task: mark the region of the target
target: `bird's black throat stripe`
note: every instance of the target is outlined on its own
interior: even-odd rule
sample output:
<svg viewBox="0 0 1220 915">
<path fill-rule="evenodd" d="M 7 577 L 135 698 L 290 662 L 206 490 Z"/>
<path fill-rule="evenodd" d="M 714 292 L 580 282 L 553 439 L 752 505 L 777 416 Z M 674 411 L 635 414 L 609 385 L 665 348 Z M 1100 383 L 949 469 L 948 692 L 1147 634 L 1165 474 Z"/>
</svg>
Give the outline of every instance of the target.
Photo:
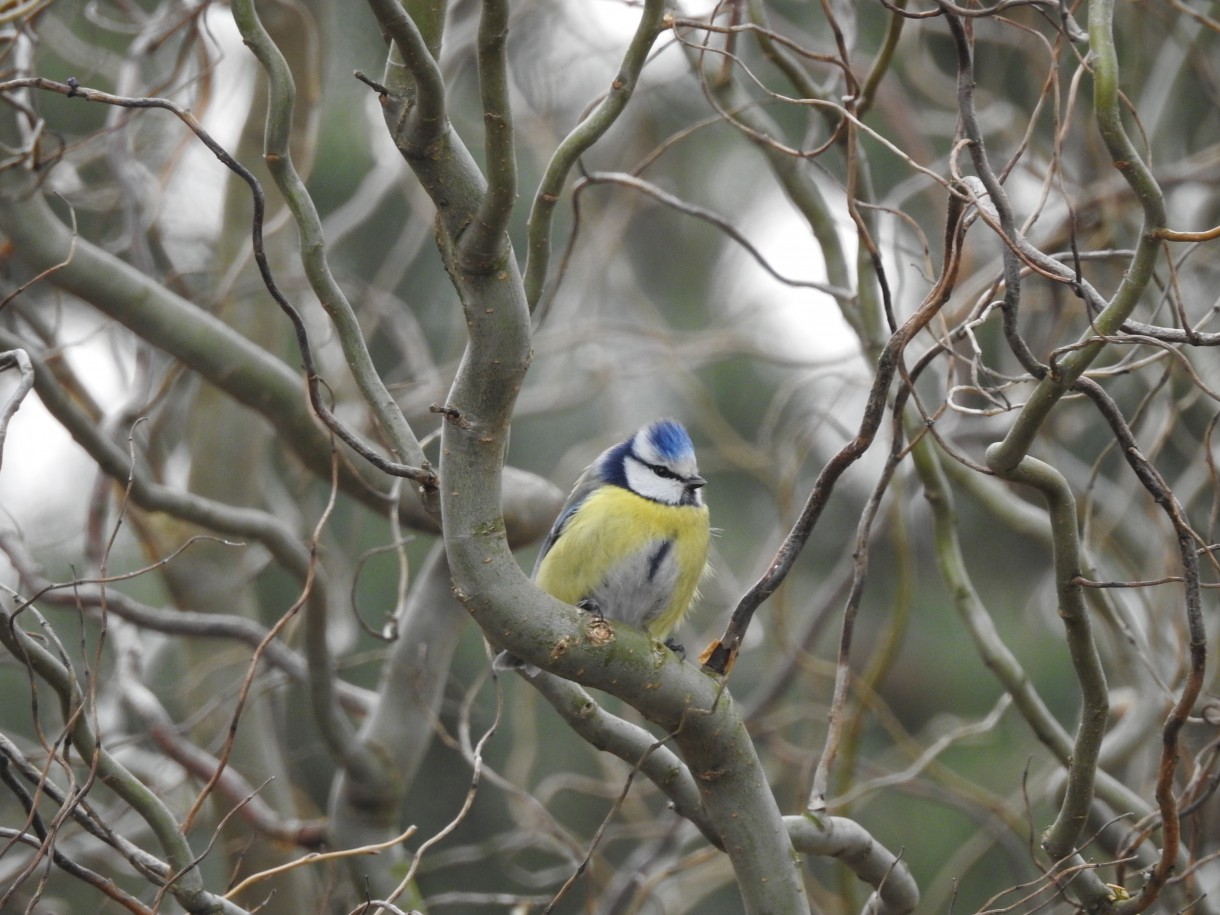
<svg viewBox="0 0 1220 915">
<path fill-rule="evenodd" d="M 650 558 L 648 566 L 647 577 L 649 581 L 654 580 L 666 558 L 671 552 L 674 545 L 674 540 L 665 540 L 659 545 Z"/>
</svg>

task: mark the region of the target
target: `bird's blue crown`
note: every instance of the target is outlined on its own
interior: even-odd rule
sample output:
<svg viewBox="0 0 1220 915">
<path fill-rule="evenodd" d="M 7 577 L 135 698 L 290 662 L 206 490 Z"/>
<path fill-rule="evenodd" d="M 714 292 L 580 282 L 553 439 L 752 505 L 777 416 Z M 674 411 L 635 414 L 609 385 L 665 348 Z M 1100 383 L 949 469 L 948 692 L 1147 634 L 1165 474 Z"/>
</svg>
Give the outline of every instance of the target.
<svg viewBox="0 0 1220 915">
<path fill-rule="evenodd" d="M 657 456 L 664 461 L 671 462 L 693 455 L 694 447 L 688 433 L 681 424 L 673 420 L 660 419 L 645 427 L 644 438 L 655 451 Z"/>
<path fill-rule="evenodd" d="M 657 420 L 642 428 L 630 438 L 607 450 L 600 461 L 599 470 L 602 480 L 628 489 L 624 463 L 629 454 L 648 464 L 677 464 L 685 460 L 694 461 L 694 446 L 685 428 L 675 420 L 663 419 Z"/>
</svg>

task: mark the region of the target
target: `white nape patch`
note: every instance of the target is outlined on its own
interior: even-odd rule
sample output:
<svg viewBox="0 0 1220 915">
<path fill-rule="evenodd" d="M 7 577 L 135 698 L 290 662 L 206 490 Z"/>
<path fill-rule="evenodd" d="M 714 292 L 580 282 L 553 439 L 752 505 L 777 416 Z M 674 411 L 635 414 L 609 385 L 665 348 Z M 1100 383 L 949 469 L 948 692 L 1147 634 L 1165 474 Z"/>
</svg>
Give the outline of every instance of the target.
<svg viewBox="0 0 1220 915">
<path fill-rule="evenodd" d="M 640 460 L 648 464 L 665 464 L 665 459 L 660 453 L 648 432 L 647 427 L 636 433 L 632 441 L 631 452 L 639 456 Z"/>
<path fill-rule="evenodd" d="M 624 459 L 624 470 L 629 489 L 642 497 L 671 505 L 678 505 L 682 502 L 685 486 L 682 480 L 676 477 L 665 477 L 658 474 L 655 470 L 632 455 L 627 455 Z"/>
</svg>

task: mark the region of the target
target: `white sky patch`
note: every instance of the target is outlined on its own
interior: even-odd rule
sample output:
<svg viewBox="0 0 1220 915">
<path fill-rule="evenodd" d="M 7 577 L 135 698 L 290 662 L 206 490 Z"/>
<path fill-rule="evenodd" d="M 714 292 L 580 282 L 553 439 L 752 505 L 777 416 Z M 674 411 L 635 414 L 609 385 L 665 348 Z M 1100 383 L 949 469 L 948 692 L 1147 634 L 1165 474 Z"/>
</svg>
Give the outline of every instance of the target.
<svg viewBox="0 0 1220 915">
<path fill-rule="evenodd" d="M 86 496 L 95 479 L 96 466 L 65 430 L 48 412 L 33 390 L 25 398 L 9 426 L 0 473 L 0 525 L 17 529 L 34 551 L 61 546 L 79 551 L 86 507 Z M 63 337 L 70 342 L 61 351 L 97 402 L 107 406 L 118 402 L 126 385 L 110 339 L 97 329 L 107 323 L 94 317 L 65 314 Z M 16 372 L 0 374 L 0 402 L 13 394 Z M 0 554 L 0 581 L 12 582 L 9 566 Z"/>
<path fill-rule="evenodd" d="M 89 486 L 94 470 L 92 462 L 74 442 L 66 431 L 45 409 L 35 393 L 30 392 L 9 425 L 0 475 L 0 524 L 14 528 L 24 534 L 32 544 L 42 545 L 69 541 L 78 534 L 84 519 L 80 516 L 82 485 Z M 0 399 L 6 400 L 14 391 L 10 378 L 0 378 Z M 0 569 L 8 570 L 4 558 L 0 554 Z M 7 574 L 0 574 L 7 581 Z"/>
<path fill-rule="evenodd" d="M 211 267 L 213 258 L 212 245 L 222 221 L 225 195 L 222 191 L 229 181 L 242 180 L 227 169 L 204 144 L 188 132 L 186 136 L 183 163 L 175 169 L 167 188 L 159 218 L 176 263 L 181 270 L 190 272 Z M 208 29 L 217 46 L 211 46 L 216 58 L 213 70 L 214 95 L 205 110 L 193 112 L 201 117 L 202 126 L 229 153 L 233 155 L 253 97 L 255 58 L 242 42 L 231 14 L 226 6 L 213 5 L 207 13 Z"/>
<path fill-rule="evenodd" d="M 598 30 L 622 40 L 628 40 L 635 31 L 643 11 L 642 3 L 625 0 L 595 0 L 586 4 L 585 14 Z M 713 11 L 717 5 L 717 0 L 688 0 L 674 4 L 677 15 L 686 18 L 705 17 Z"/>
<path fill-rule="evenodd" d="M 842 316 L 835 300 L 827 293 L 804 286 L 793 286 L 775 279 L 748 251 L 740 248 L 723 269 L 727 300 L 739 304 L 748 313 L 742 316 L 751 325 L 759 343 L 782 359 L 813 363 L 849 358 L 859 352 L 858 340 Z M 735 224 L 776 273 L 788 280 L 826 282 L 825 262 L 820 249 L 807 224 L 776 191 L 761 198 L 756 206 L 736 219 Z M 856 242 L 851 226 L 839 225 L 839 234 L 847 256 L 854 259 Z"/>
<path fill-rule="evenodd" d="M 642 4 L 628 0 L 583 0 L 583 6 L 574 25 L 591 45 L 600 50 L 606 67 L 617 68 L 640 22 L 643 11 Z M 691 80 L 691 65 L 684 50 L 678 45 L 673 32 L 662 33 L 651 49 L 648 62 L 643 73 L 641 85 Z M 705 18 L 715 10 L 718 0 L 692 0 L 676 4 L 675 15 L 684 18 Z M 596 83 L 589 88 L 600 93 L 604 88 L 605 70 L 599 69 Z M 702 41 L 706 33 L 701 32 L 691 36 L 691 40 Z"/>
</svg>

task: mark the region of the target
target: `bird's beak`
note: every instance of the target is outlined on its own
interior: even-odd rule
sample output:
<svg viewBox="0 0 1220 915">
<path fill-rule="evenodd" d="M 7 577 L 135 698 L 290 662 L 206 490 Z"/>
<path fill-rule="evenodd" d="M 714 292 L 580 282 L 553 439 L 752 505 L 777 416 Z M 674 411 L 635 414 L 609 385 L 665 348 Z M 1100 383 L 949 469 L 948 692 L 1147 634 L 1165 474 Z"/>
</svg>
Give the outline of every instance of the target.
<svg viewBox="0 0 1220 915">
<path fill-rule="evenodd" d="M 707 480 L 699 475 L 694 475 L 685 479 L 685 483 L 688 489 L 697 489 L 701 488 L 707 484 Z"/>
</svg>

